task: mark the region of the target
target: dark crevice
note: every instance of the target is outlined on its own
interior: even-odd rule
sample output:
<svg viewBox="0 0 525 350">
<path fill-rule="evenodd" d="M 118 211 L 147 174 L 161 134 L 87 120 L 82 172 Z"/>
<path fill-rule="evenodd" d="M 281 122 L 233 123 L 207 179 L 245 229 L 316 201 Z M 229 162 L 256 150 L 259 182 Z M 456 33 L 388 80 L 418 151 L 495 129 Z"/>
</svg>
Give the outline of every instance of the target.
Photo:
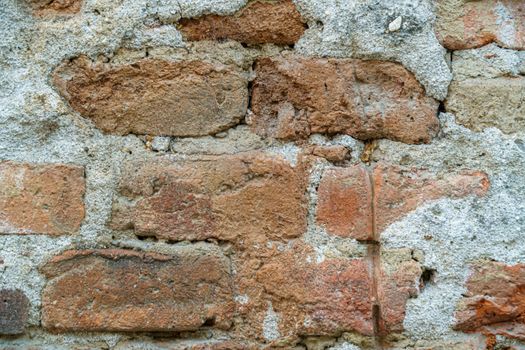
<svg viewBox="0 0 525 350">
<path fill-rule="evenodd" d="M 424 268 L 421 275 L 419 285 L 420 291 L 422 291 L 429 285 L 431 285 L 435 283 L 436 273 L 438 271 L 434 270 L 436 269 Z"/>
<path fill-rule="evenodd" d="M 214 244 L 220 246 L 230 245 L 231 241 L 216 239 L 212 238 L 208 238 L 206 239 L 182 240 L 176 240 L 172 239 L 162 240 L 161 242 L 166 244 L 173 245 L 179 244 L 182 243 L 188 243 L 192 244 L 205 242 L 203 243 L 209 243 Z"/>
<path fill-rule="evenodd" d="M 380 324 L 381 319 L 381 315 L 380 306 L 377 302 L 373 304 L 372 309 L 373 328 L 374 336 L 376 343 L 377 346 L 381 349 L 382 349 L 381 342 L 378 338 L 378 336 L 381 332 L 381 322 Z"/>
<path fill-rule="evenodd" d="M 370 239 L 362 240 L 357 239 L 358 242 L 362 244 L 369 245 L 379 246 L 380 244 L 380 242 L 374 239 Z"/>
<path fill-rule="evenodd" d="M 135 234 L 136 238 L 141 241 L 158 242 L 158 238 L 154 236 L 148 236 Z"/>
<path fill-rule="evenodd" d="M 254 83 L 255 78 L 254 78 L 248 82 L 248 100 L 247 109 L 250 110 L 251 110 L 252 106 L 252 94 Z M 256 68 L 256 60 L 254 60 L 251 67 L 251 73 L 255 74 Z"/>
<path fill-rule="evenodd" d="M 212 318 L 207 318 L 202 325 L 202 327 L 212 327 L 214 326 L 216 322 L 216 318 L 214 317 L 210 317 Z"/>
<path fill-rule="evenodd" d="M 442 100 L 439 104 L 438 111 L 438 117 L 440 113 L 446 113 L 446 110 L 445 105 L 443 101 Z"/>
</svg>

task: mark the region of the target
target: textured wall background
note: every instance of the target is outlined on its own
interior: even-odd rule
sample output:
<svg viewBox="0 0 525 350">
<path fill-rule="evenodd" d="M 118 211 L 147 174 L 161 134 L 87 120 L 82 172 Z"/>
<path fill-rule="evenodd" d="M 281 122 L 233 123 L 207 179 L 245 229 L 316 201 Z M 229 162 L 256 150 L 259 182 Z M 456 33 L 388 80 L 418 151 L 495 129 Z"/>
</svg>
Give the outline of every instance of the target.
<svg viewBox="0 0 525 350">
<path fill-rule="evenodd" d="M 2 0 L 0 4 L 0 349 L 9 349 L 459 349 L 525 349 L 525 333 L 525 3 L 521 0 L 323 0 L 265 1 L 227 0 Z"/>
</svg>

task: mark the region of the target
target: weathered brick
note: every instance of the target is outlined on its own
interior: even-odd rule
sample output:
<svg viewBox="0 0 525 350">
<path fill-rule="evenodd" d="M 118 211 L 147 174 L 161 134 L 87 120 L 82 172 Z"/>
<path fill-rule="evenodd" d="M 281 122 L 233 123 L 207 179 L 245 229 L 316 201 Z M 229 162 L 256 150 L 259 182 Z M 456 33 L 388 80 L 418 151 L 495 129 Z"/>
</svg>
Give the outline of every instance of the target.
<svg viewBox="0 0 525 350">
<path fill-rule="evenodd" d="M 269 305 L 274 309 L 277 334 L 276 340 L 304 336 L 334 335 L 343 332 L 356 332 L 369 336 L 374 335 L 374 287 L 371 261 L 367 258 L 327 258 L 319 260 L 313 248 L 303 243 L 297 241 L 287 246 L 279 246 L 268 249 L 259 246 L 250 256 L 238 257 L 235 261 L 237 274 L 236 283 L 239 293 L 244 296 L 244 300 L 236 306 L 242 319 L 241 334 L 251 337 L 265 337 L 265 320 L 269 314 Z M 416 282 L 421 272 L 418 264 L 408 256 L 408 261 L 401 259 L 379 270 L 384 280 L 381 284 L 380 299 L 386 303 L 391 303 L 383 311 L 385 315 L 383 325 L 385 330 L 402 331 L 406 300 L 417 292 Z"/>
<path fill-rule="evenodd" d="M 500 46 L 515 49 L 525 49 L 525 3 L 521 0 L 479 0 L 475 1 L 459 0 L 438 0 L 437 5 L 436 33 L 438 38 L 445 47 L 452 50 L 460 50 L 479 47 L 494 42 Z"/>
<path fill-rule="evenodd" d="M 104 340 L 96 340 L 90 339 L 84 342 L 79 335 L 74 341 L 64 341 L 55 335 L 51 335 L 48 339 L 44 339 L 36 337 L 35 336 L 33 341 L 21 338 L 19 341 L 10 341 L 8 345 L 4 345 L 0 346 L 0 350 L 96 350 L 108 348 L 108 343 Z"/>
<path fill-rule="evenodd" d="M 159 238 L 173 240 L 201 240 L 209 238 L 247 242 L 264 242 L 269 239 L 280 239 L 296 237 L 304 232 L 306 225 L 305 183 L 301 169 L 291 167 L 283 158 L 258 153 L 248 153 L 232 156 L 215 156 L 188 158 L 179 158 L 161 157 L 151 160 L 132 160 L 124 166 L 119 190 L 121 197 L 114 202 L 111 226 L 120 230 L 132 228 L 138 236 L 155 236 Z M 133 200 L 133 204 L 129 204 L 129 199 Z"/>
<path fill-rule="evenodd" d="M 0 334 L 9 335 L 19 334 L 23 333 L 26 326 L 29 309 L 29 300 L 22 291 L 11 289 L 2 289 L 0 292 Z"/>
<path fill-rule="evenodd" d="M 33 9 L 35 15 L 39 16 L 52 15 L 68 15 L 73 14 L 79 12 L 82 6 L 84 0 L 27 0 Z"/>
<path fill-rule="evenodd" d="M 511 338 L 525 340 L 525 264 L 508 265 L 492 261 L 479 261 L 472 266 L 472 271 L 466 285 L 467 291 L 459 302 L 457 308 L 455 329 L 466 332 L 480 332 L 486 334 L 501 335 Z"/>
<path fill-rule="evenodd" d="M 450 85 L 449 94 L 445 102 L 447 112 L 453 113 L 459 123 L 475 131 L 481 131 L 485 128 L 490 127 L 496 127 L 506 133 L 513 133 L 525 130 L 525 77 L 501 77 L 497 78 L 478 78 L 455 81 Z"/>
<path fill-rule="evenodd" d="M 404 331 L 403 325 L 406 309 L 406 303 L 409 298 L 417 297 L 419 293 L 419 282 L 423 271 L 419 262 L 413 259 L 413 253 L 412 249 L 404 248 L 402 249 L 383 249 L 379 252 L 380 262 L 378 262 L 379 267 L 377 273 L 377 295 L 379 308 L 378 332 L 383 335 Z"/>
<path fill-rule="evenodd" d="M 252 97 L 252 112 L 249 121 L 255 131 L 260 134 L 286 140 L 292 140 L 304 138 L 313 133 L 346 134 L 362 140 L 381 138 L 387 138 L 408 143 L 416 143 L 429 142 L 438 130 L 437 110 L 438 102 L 425 95 L 425 91 L 412 74 L 399 64 L 390 62 L 340 59 L 305 58 L 290 56 L 288 57 L 264 58 L 257 60 L 255 69 L 257 76 L 253 84 Z"/>
<path fill-rule="evenodd" d="M 85 215 L 83 198 L 85 190 L 85 181 L 83 168 L 79 166 L 59 164 L 38 164 L 20 163 L 9 161 L 2 161 L 0 165 L 0 234 L 41 234 L 58 235 L 74 233 L 78 231 Z"/>
<path fill-rule="evenodd" d="M 363 166 L 357 165 L 353 167 L 332 169 L 325 172 L 322 178 L 318 189 L 317 222 L 322 225 L 324 225 L 329 233 L 344 237 L 349 237 L 361 240 L 368 240 L 373 239 L 372 189 L 369 174 Z"/>
<path fill-rule="evenodd" d="M 85 55 L 71 61 L 67 61 L 54 71 L 54 83 L 73 108 L 83 116 L 92 120 L 97 127 L 108 133 L 123 135 L 131 133 L 140 134 L 182 136 L 199 136 L 217 133 L 238 123 L 245 116 L 248 100 L 247 78 L 232 66 L 194 61 L 173 62 L 156 59 L 144 59 L 132 64 L 117 65 L 92 63 Z"/>
<path fill-rule="evenodd" d="M 323 175 L 318 190 L 317 222 L 325 227 L 329 233 L 344 237 L 349 237 L 361 240 L 374 240 L 373 227 L 379 233 L 391 224 L 426 202 L 444 197 L 459 198 L 472 194 L 480 196 L 485 194 L 489 186 L 489 181 L 487 175 L 481 172 L 473 171 L 465 171 L 436 176 L 423 169 L 407 168 L 383 163 L 379 163 L 371 170 L 367 170 L 364 166 L 358 165 L 346 168 L 338 168 L 329 170 Z"/>
<path fill-rule="evenodd" d="M 208 15 L 193 19 L 182 19 L 179 23 L 179 29 L 188 40 L 215 40 L 230 39 L 249 44 L 260 44 L 271 43 L 283 45 L 291 45 L 298 41 L 306 27 L 299 13 L 291 0 L 283 0 L 265 1 L 258 0 L 250 2 L 242 9 L 230 16 Z"/>
<path fill-rule="evenodd" d="M 238 275 L 236 280 L 240 293 L 247 296 L 248 302 L 238 308 L 244 317 L 246 326 L 255 329 L 260 328 L 268 314 L 269 302 L 278 316 L 277 327 L 280 338 L 301 335 L 328 335 L 343 331 L 354 331 L 371 336 L 373 332 L 371 291 L 371 277 L 367 260 L 361 258 L 351 259 L 327 259 L 321 262 L 316 262 L 316 256 L 311 247 L 297 242 L 291 248 L 272 252 L 258 252 L 249 260 L 237 264 Z M 259 331 L 264 334 L 264 328 Z"/>
<path fill-rule="evenodd" d="M 393 165 L 379 164 L 373 169 L 375 224 L 377 232 L 381 232 L 394 222 L 426 202 L 444 197 L 459 198 L 471 195 L 483 196 L 489 188 L 489 180 L 486 174 L 478 171 L 467 170 L 457 173 L 453 173 L 437 176 L 423 169 L 411 168 L 405 168 Z"/>
<path fill-rule="evenodd" d="M 202 246 L 182 247 L 175 253 L 168 255 L 121 250 L 102 250 L 68 251 L 54 258 L 41 269 L 48 279 L 42 298 L 42 323 L 45 328 L 63 331 L 189 331 L 210 326 L 222 329 L 229 329 L 233 313 L 233 309 L 229 261 L 219 250 Z"/>
</svg>

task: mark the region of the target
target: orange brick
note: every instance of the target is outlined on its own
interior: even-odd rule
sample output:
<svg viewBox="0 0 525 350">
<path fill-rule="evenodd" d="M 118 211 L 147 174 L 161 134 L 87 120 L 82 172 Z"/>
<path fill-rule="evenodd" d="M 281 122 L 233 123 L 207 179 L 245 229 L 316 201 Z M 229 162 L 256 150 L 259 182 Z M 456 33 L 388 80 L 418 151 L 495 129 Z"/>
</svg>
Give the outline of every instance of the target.
<svg viewBox="0 0 525 350">
<path fill-rule="evenodd" d="M 85 214 L 84 203 L 85 181 L 83 167 L 71 165 L 57 164 L 34 164 L 5 161 L 0 163 L 0 234 L 38 234 L 59 235 L 76 233 L 79 229 Z"/>
</svg>

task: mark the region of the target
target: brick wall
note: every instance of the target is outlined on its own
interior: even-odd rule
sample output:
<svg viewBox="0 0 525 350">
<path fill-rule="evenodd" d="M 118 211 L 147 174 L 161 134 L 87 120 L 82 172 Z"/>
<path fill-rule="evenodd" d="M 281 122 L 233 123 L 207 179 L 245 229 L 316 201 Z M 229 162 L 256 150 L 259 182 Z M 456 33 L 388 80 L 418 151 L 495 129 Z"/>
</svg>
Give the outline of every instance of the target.
<svg viewBox="0 0 525 350">
<path fill-rule="evenodd" d="M 353 1 L 281 0 L 190 1 L 6 0 L 1 6 L 0 87 L 0 349 L 170 349 L 201 350 L 254 349 L 359 350 L 378 349 L 487 350 L 525 348 L 525 3 L 521 0 Z"/>
</svg>

